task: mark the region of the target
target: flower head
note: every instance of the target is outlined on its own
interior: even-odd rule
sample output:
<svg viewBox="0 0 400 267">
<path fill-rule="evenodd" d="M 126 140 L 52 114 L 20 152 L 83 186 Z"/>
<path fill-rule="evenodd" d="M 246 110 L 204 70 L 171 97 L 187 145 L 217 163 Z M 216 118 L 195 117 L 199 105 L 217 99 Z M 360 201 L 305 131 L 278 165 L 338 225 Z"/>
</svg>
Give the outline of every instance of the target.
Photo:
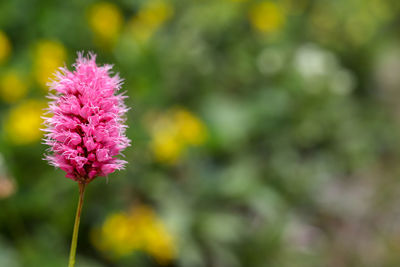
<svg viewBox="0 0 400 267">
<path fill-rule="evenodd" d="M 82 53 L 78 53 L 78 58 L 74 65 L 74 70 L 70 71 L 66 68 L 61 68 L 56 74 L 56 79 L 49 85 L 51 90 L 55 90 L 55 94 L 48 95 L 52 100 L 49 104 L 48 112 L 50 116 L 45 118 L 46 132 L 45 143 L 50 146 L 51 155 L 47 155 L 46 159 L 53 165 L 67 172 L 66 177 L 86 184 L 98 176 L 106 176 L 118 169 L 122 169 L 126 162 L 115 157 L 129 145 L 130 141 L 125 135 L 125 114 L 127 109 L 123 102 L 126 97 L 121 94 L 117 94 L 121 86 L 122 81 L 118 75 L 111 76 L 111 65 L 97 66 L 95 61 L 96 57 L 93 53 L 88 57 L 83 57 Z"/>
</svg>

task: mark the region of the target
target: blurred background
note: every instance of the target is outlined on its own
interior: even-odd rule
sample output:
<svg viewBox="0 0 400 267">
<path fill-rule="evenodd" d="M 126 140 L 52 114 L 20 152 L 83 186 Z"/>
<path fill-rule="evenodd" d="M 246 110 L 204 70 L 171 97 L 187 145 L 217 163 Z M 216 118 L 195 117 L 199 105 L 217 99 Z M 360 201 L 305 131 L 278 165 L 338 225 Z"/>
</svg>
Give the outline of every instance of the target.
<svg viewBox="0 0 400 267">
<path fill-rule="evenodd" d="M 88 1 L 6 0 L 0 3 L 0 267 L 38 266 L 45 267 L 66 266 L 78 196 L 78 185 L 42 160 L 46 147 L 41 144 L 41 115 L 46 104 L 47 82 L 57 67 L 73 64 L 77 51 L 92 51 L 98 54 L 98 63 L 111 63 L 125 80 L 123 88 L 129 96 L 128 135 L 134 142 L 125 152 L 128 167 L 105 178 L 99 176 L 87 189 L 78 245 L 77 267 L 126 266 L 241 267 L 400 266 L 400 105 L 400 2 L 396 0 L 149 0 Z"/>
</svg>

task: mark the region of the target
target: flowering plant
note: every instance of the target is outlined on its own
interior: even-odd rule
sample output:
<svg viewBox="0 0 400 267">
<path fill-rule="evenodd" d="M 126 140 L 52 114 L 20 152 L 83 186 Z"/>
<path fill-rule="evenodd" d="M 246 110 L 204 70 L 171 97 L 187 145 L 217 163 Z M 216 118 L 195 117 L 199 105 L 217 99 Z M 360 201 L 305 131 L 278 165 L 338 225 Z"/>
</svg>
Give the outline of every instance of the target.
<svg viewBox="0 0 400 267">
<path fill-rule="evenodd" d="M 55 79 L 48 85 L 56 93 L 48 95 L 51 100 L 45 119 L 45 142 L 49 147 L 50 154 L 45 156 L 52 166 L 58 167 L 66 172 L 66 177 L 78 181 L 80 194 L 72 241 L 69 266 L 74 266 L 79 223 L 85 186 L 98 176 L 105 176 L 124 167 L 125 161 L 116 158 L 131 142 L 126 136 L 125 114 L 128 110 L 123 101 L 126 96 L 117 93 L 121 86 L 122 81 L 118 75 L 111 76 L 112 65 L 96 66 L 96 55 L 92 54 L 85 58 L 82 53 L 78 53 L 78 59 L 73 66 L 74 70 L 70 71 L 66 68 L 61 68 L 55 75 Z"/>
</svg>

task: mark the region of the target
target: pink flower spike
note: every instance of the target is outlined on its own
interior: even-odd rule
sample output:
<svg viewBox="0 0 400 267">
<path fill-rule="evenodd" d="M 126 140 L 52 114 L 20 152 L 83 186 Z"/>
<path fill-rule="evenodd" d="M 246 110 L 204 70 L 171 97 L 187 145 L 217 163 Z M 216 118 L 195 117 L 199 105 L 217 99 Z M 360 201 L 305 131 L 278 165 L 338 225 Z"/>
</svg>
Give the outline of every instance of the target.
<svg viewBox="0 0 400 267">
<path fill-rule="evenodd" d="M 85 57 L 79 52 L 73 71 L 60 67 L 53 81 L 49 84 L 50 90 L 56 92 L 49 95 L 48 117 L 44 118 L 46 128 L 45 143 L 50 146 L 51 155 L 45 156 L 50 164 L 65 171 L 67 177 L 85 185 L 98 176 L 105 176 L 117 170 L 123 169 L 125 162 L 117 158 L 121 151 L 130 145 L 130 141 L 125 134 L 125 114 L 128 110 L 122 100 L 127 97 L 117 93 L 120 89 L 122 82 L 118 75 L 111 76 L 111 65 L 97 66 L 95 53 Z"/>
</svg>

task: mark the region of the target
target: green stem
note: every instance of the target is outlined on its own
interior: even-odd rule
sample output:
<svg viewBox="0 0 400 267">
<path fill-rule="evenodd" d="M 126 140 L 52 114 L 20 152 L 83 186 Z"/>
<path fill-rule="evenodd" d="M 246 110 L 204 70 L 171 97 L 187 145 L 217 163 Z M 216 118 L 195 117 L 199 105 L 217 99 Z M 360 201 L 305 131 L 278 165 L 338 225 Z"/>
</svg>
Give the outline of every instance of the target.
<svg viewBox="0 0 400 267">
<path fill-rule="evenodd" d="M 71 246 L 70 250 L 69 263 L 68 267 L 74 267 L 75 263 L 76 250 L 77 246 L 78 235 L 80 220 L 81 212 L 83 204 L 84 198 L 85 184 L 81 183 L 79 183 L 79 200 L 77 209 L 76 214 L 74 226 L 72 239 Z"/>
</svg>

